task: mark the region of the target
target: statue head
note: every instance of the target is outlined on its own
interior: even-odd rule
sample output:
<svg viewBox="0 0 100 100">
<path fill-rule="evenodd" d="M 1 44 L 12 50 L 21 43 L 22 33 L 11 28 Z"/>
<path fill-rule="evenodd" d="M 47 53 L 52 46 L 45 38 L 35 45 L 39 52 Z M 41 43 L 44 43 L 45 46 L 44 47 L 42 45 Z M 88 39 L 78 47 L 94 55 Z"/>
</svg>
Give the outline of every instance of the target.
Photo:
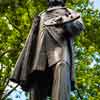
<svg viewBox="0 0 100 100">
<path fill-rule="evenodd" d="M 64 6 L 66 1 L 67 0 L 46 0 L 48 1 L 48 5 L 49 7 L 58 6 Z"/>
</svg>

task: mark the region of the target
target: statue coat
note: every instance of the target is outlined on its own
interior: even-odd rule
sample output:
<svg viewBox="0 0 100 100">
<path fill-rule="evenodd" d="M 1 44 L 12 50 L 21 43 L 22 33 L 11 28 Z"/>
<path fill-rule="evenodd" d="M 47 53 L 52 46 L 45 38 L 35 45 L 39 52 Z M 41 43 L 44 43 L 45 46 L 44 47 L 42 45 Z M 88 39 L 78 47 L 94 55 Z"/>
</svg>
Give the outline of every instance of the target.
<svg viewBox="0 0 100 100">
<path fill-rule="evenodd" d="M 45 28 L 41 28 L 41 22 L 42 24 L 41 19 L 41 14 L 39 15 L 38 16 L 34 18 L 34 22 L 33 22 L 31 30 L 27 39 L 24 47 L 16 63 L 15 69 L 13 73 L 10 78 L 10 80 L 17 83 L 21 86 L 24 91 L 29 91 L 32 87 L 32 83 L 33 85 L 34 81 L 39 79 L 39 81 L 42 77 L 42 79 L 49 78 L 46 76 L 48 71 L 47 72 L 48 67 L 52 67 L 53 64 L 55 64 L 55 62 L 60 61 L 58 60 L 62 60 L 58 57 L 58 58 L 57 61 L 54 62 L 53 61 L 55 60 L 48 59 L 47 53 L 44 52 L 48 52 L 45 49 L 45 45 L 42 45 L 47 42 L 46 39 L 47 34 L 46 36 L 44 33 L 47 33 L 47 30 L 50 31 L 52 33 L 51 36 L 53 36 L 54 40 L 59 44 L 57 45 L 60 45 L 60 41 L 58 36 L 53 34 L 53 28 L 52 26 L 51 29 L 48 30 L 48 25 L 46 31 Z M 68 52 L 67 52 L 69 55 L 68 61 L 70 68 L 69 66 L 70 80 L 68 81 L 73 80 L 74 82 L 74 73 L 73 56 L 73 40 L 72 38 L 68 38 L 67 40 L 66 38 L 66 43 L 67 43 L 66 47 L 68 48 Z M 46 49 L 49 50 L 48 48 L 51 48 L 49 47 Z M 50 41 L 49 42 L 50 44 Z"/>
</svg>

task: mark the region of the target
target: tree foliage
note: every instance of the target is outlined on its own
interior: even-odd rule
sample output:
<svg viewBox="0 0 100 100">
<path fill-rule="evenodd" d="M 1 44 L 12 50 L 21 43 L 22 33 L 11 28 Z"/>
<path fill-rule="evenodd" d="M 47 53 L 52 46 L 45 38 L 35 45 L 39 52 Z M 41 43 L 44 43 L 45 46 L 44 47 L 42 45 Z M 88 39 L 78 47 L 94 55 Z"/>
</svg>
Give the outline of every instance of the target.
<svg viewBox="0 0 100 100">
<path fill-rule="evenodd" d="M 8 80 L 12 70 L 13 69 L 20 52 L 22 49 L 24 45 L 24 43 L 29 32 L 32 22 L 32 21 L 36 15 L 47 8 L 46 0 L 38 0 L 40 1 L 34 0 L 0 0 L 0 95 L 4 93 L 3 92 L 5 88 L 8 83 Z M 99 44 L 100 38 L 100 12 L 97 10 L 93 9 L 93 7 L 91 3 L 90 4 L 88 0 L 78 0 L 68 0 L 66 4 L 67 7 L 74 9 L 82 13 L 83 20 L 85 25 L 85 31 L 81 33 L 81 35 L 76 38 L 75 39 L 75 58 L 76 78 L 76 83 L 82 97 L 84 97 L 84 100 L 100 100 L 100 82 L 99 78 L 100 74 L 100 52 L 99 47 L 100 49 L 100 42 Z M 78 98 L 76 92 L 76 96 L 72 96 L 72 100 L 77 100 L 76 97 Z"/>
</svg>

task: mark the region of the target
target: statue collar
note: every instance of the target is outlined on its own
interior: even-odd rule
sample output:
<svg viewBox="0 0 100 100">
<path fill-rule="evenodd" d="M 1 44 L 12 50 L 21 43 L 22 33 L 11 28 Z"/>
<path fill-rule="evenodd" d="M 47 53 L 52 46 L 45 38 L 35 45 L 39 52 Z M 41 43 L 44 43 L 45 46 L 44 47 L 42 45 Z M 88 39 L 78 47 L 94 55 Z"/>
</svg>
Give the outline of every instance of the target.
<svg viewBox="0 0 100 100">
<path fill-rule="evenodd" d="M 48 11 L 52 11 L 58 9 L 66 9 L 66 7 L 58 6 L 54 6 L 56 7 L 51 7 L 46 10 Z"/>
</svg>

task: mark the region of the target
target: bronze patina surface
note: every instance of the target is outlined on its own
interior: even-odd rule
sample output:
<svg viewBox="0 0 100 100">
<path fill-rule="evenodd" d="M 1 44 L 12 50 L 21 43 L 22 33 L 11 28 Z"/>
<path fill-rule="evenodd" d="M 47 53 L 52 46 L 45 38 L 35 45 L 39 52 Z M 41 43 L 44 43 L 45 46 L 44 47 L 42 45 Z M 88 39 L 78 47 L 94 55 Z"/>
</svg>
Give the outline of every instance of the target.
<svg viewBox="0 0 100 100">
<path fill-rule="evenodd" d="M 30 92 L 31 96 L 30 95 L 30 100 L 46 100 L 47 96 L 51 96 L 52 100 L 70 100 L 71 82 L 73 82 L 73 84 L 75 80 L 74 77 L 74 65 L 73 60 L 74 60 L 73 56 L 74 52 L 73 47 L 73 38 L 79 34 L 84 28 L 84 27 L 80 14 L 68 8 L 64 7 L 65 0 L 48 0 L 48 4 L 49 8 L 44 12 L 40 13 L 37 17 L 34 18 L 34 21 L 31 30 L 27 39 L 24 47 L 16 63 L 15 69 L 10 79 L 14 82 L 18 83 L 22 88 L 25 92 L 26 91 Z"/>
</svg>

